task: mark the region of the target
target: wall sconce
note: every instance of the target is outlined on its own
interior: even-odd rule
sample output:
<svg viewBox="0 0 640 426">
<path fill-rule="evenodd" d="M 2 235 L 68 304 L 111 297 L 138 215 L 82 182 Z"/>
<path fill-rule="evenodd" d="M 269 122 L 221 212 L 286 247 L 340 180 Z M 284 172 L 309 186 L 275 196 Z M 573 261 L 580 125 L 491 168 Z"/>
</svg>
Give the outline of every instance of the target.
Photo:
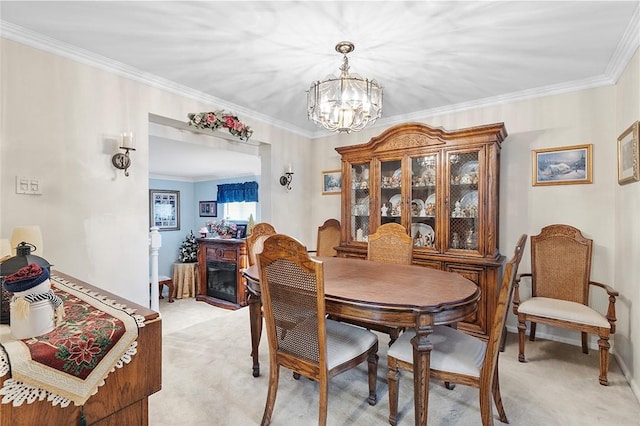
<svg viewBox="0 0 640 426">
<path fill-rule="evenodd" d="M 121 135 L 121 144 L 119 148 L 126 151 L 123 153 L 116 153 L 112 158 L 112 163 L 117 169 L 124 170 L 125 176 L 129 176 L 128 170 L 131 164 L 131 160 L 129 155 L 129 151 L 135 151 L 134 145 L 133 141 L 134 141 L 132 132 L 128 132 Z"/>
<path fill-rule="evenodd" d="M 284 175 L 280 177 L 280 183 L 281 185 L 286 187 L 287 190 L 291 190 L 291 186 L 290 185 L 292 181 L 292 179 L 293 173 L 291 164 L 289 163 L 285 172 L 284 171 Z"/>
</svg>

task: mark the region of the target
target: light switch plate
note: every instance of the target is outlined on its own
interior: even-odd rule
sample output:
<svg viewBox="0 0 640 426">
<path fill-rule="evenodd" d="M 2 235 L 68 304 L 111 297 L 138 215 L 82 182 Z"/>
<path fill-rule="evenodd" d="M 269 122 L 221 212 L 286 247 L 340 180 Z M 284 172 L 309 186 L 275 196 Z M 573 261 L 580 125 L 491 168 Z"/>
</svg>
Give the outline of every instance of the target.
<svg viewBox="0 0 640 426">
<path fill-rule="evenodd" d="M 16 176 L 16 194 L 37 195 L 42 195 L 41 188 L 39 179 L 36 177 Z"/>
</svg>

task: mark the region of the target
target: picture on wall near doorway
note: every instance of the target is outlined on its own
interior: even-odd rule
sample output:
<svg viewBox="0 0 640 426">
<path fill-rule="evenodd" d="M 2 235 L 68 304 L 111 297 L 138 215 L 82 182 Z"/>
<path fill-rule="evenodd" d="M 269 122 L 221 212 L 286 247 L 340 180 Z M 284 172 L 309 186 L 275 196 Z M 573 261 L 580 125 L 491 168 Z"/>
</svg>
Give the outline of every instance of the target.
<svg viewBox="0 0 640 426">
<path fill-rule="evenodd" d="M 159 231 L 180 230 L 180 195 L 179 191 L 167 190 L 159 190 L 149 189 L 150 199 L 149 205 L 150 207 L 150 226 L 155 226 L 159 228 Z"/>
<path fill-rule="evenodd" d="M 639 121 L 636 121 L 619 136 L 617 140 L 618 166 L 618 181 L 620 185 L 629 183 L 640 180 L 640 158 L 639 135 Z"/>
<path fill-rule="evenodd" d="M 592 145 L 590 144 L 535 150 L 533 152 L 533 186 L 572 184 L 588 184 L 592 183 Z"/>
<path fill-rule="evenodd" d="M 215 201 L 200 201 L 199 204 L 199 216 L 202 217 L 217 217 L 217 202 Z"/>
<path fill-rule="evenodd" d="M 322 171 L 322 195 L 335 194 L 341 194 L 342 177 L 340 170 L 332 170 L 328 171 Z"/>
</svg>

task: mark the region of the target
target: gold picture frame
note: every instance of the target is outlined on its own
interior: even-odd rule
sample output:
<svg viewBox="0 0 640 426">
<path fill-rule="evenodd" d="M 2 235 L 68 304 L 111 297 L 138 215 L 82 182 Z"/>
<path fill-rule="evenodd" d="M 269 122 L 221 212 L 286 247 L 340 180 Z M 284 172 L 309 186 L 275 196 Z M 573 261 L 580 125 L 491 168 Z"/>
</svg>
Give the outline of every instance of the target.
<svg viewBox="0 0 640 426">
<path fill-rule="evenodd" d="M 532 158 L 533 162 L 532 175 L 533 186 L 577 184 L 592 184 L 592 152 L 593 148 L 592 144 L 579 145 L 533 150 L 533 154 Z"/>
<path fill-rule="evenodd" d="M 341 194 L 342 184 L 342 179 L 341 170 L 330 170 L 326 171 L 322 171 L 322 195 L 337 195 Z"/>
<path fill-rule="evenodd" d="M 622 185 L 640 180 L 640 159 L 639 136 L 639 121 L 636 121 L 619 136 L 617 140 L 618 166 L 618 183 Z"/>
</svg>

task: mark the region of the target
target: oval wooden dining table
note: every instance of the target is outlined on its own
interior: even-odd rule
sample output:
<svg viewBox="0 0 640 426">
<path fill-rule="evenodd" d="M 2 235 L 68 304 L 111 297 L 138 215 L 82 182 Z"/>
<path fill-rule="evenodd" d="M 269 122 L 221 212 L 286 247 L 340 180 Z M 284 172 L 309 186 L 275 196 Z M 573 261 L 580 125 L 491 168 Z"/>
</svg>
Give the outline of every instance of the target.
<svg viewBox="0 0 640 426">
<path fill-rule="evenodd" d="M 415 425 L 427 425 L 430 357 L 432 346 L 428 338 L 435 325 L 454 324 L 473 314 L 477 310 L 480 293 L 479 287 L 471 281 L 456 273 L 437 270 L 415 265 L 398 265 L 351 258 L 316 257 L 323 262 L 326 312 L 344 318 L 375 323 L 382 325 L 415 328 L 417 334 L 412 340 L 414 361 L 413 365 L 415 417 Z M 258 348 L 262 331 L 259 271 L 258 264 L 244 270 L 243 275 L 246 279 L 249 295 L 253 366 L 253 376 L 259 376 Z"/>
</svg>

